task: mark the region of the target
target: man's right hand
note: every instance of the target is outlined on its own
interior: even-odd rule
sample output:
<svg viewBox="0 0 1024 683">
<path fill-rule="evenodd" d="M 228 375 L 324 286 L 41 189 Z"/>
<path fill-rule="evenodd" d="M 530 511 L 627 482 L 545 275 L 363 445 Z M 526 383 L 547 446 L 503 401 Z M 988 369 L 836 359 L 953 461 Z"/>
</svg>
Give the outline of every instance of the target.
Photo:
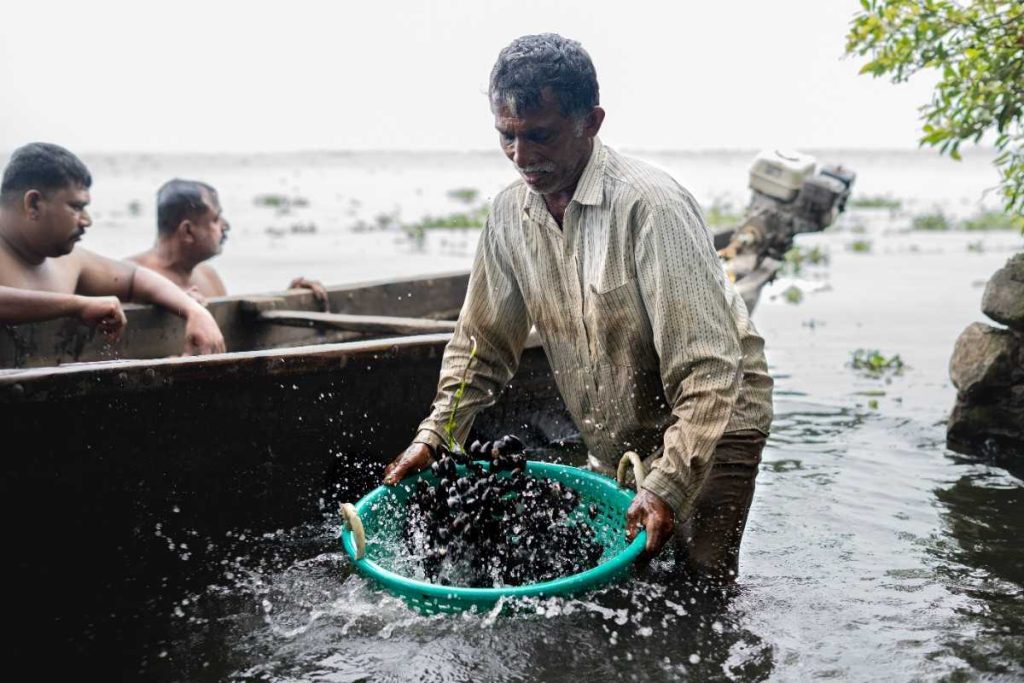
<svg viewBox="0 0 1024 683">
<path fill-rule="evenodd" d="M 77 297 L 78 309 L 78 317 L 82 323 L 88 326 L 97 328 L 105 337 L 108 343 L 114 343 L 119 338 L 127 324 L 127 320 L 119 299 L 115 296 L 79 296 Z"/>
<path fill-rule="evenodd" d="M 398 483 L 406 477 L 427 468 L 433 459 L 432 449 L 426 443 L 412 443 L 385 468 L 383 483 L 390 486 Z"/>
<path fill-rule="evenodd" d="M 186 321 L 184 355 L 200 355 L 212 353 L 223 353 L 226 349 L 224 338 L 216 322 L 207 309 L 193 303 L 193 306 L 187 314 Z"/>
</svg>

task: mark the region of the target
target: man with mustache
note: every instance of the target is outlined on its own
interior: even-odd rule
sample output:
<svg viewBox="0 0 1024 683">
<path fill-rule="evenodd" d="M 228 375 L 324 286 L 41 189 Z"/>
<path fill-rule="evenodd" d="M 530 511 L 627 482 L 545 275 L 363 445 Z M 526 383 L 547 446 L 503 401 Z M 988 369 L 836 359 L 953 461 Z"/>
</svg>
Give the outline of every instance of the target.
<svg viewBox="0 0 1024 683">
<path fill-rule="evenodd" d="M 464 441 L 476 413 L 493 402 L 514 373 L 531 325 L 538 332 L 561 393 L 586 444 L 593 468 L 610 473 L 625 450 L 637 451 L 654 465 L 627 514 L 627 537 L 647 529 L 646 557 L 657 554 L 676 529 L 687 565 L 696 576 L 718 582 L 732 582 L 738 570 L 738 553 L 762 451 L 772 418 L 772 379 L 768 376 L 762 340 L 750 322 L 745 305 L 725 277 L 701 211 L 691 195 L 662 170 L 614 152 L 596 137 L 604 120 L 593 63 L 578 42 L 552 34 L 519 37 L 500 53 L 490 77 L 489 97 L 501 148 L 522 177 L 496 196 L 481 238 L 457 329 L 445 351 L 437 396 L 413 443 L 385 469 L 385 483 L 393 484 L 430 463 L 433 451 L 442 441 L 460 379 L 468 377 L 454 436 Z M 473 338 L 477 343 L 476 361 L 469 365 Z"/>
<path fill-rule="evenodd" d="M 211 314 L 166 278 L 146 268 L 103 257 L 76 246 L 92 222 L 87 210 L 90 198 L 91 175 L 83 162 L 63 147 L 46 143 L 32 143 L 15 150 L 4 172 L 0 193 L 0 324 L 18 324 L 71 316 L 101 331 L 113 343 L 127 324 L 121 300 L 161 305 L 185 320 L 185 354 L 224 352 L 225 346 L 222 334 Z"/>
<path fill-rule="evenodd" d="M 157 240 L 152 248 L 127 259 L 164 275 L 204 305 L 209 297 L 226 296 L 226 287 L 216 270 L 206 262 L 221 252 L 231 226 L 224 217 L 217 192 L 213 187 L 200 181 L 172 179 L 160 187 L 157 196 Z M 325 310 L 328 302 L 326 289 L 320 282 L 298 277 L 290 283 L 289 288 L 309 288 Z"/>
</svg>

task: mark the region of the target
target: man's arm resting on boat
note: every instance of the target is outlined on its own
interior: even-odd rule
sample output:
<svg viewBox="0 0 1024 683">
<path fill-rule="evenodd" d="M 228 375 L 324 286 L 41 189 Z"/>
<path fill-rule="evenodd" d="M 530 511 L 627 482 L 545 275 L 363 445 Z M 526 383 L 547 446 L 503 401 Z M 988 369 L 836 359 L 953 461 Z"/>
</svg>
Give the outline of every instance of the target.
<svg viewBox="0 0 1024 683">
<path fill-rule="evenodd" d="M 208 311 L 174 283 L 161 275 L 144 267 L 107 258 L 82 249 L 81 260 L 81 269 L 78 281 L 78 292 L 88 294 L 112 294 L 126 300 L 160 306 L 183 318 L 186 322 L 184 355 L 224 352 L 225 348 L 224 339 L 214 319 Z"/>
<path fill-rule="evenodd" d="M 47 292 L 0 286 L 0 324 L 17 324 L 39 322 L 64 317 L 73 317 L 90 326 L 97 327 L 111 341 L 115 341 L 120 335 L 126 323 L 126 319 L 119 300 L 114 296 L 103 296 L 97 297 L 63 293 Z"/>
</svg>

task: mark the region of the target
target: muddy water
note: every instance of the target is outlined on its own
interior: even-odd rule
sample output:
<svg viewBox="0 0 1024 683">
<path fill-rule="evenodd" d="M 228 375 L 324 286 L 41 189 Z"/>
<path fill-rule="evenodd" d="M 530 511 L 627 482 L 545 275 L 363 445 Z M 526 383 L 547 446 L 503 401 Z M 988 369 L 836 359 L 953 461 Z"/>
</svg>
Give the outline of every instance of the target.
<svg viewBox="0 0 1024 683">
<path fill-rule="evenodd" d="M 775 427 L 766 452 L 742 556 L 740 582 L 728 593 L 706 591 L 679 574 L 668 556 L 628 583 L 575 600 L 533 603 L 516 615 L 419 616 L 355 575 L 335 544 L 336 524 L 316 521 L 242 548 L 219 579 L 183 594 L 173 613 L 153 617 L 164 621 L 138 671 L 160 679 L 303 680 L 550 680 L 803 680 L 820 676 L 855 680 L 976 679 L 991 675 L 1009 680 L 1024 676 L 1024 546 L 1024 485 L 1011 473 L 954 455 L 945 449 L 943 420 L 955 397 L 945 368 L 954 339 L 962 328 L 980 317 L 978 284 L 1022 244 L 1020 236 L 1006 233 L 925 235 L 895 231 L 885 212 L 866 212 L 834 232 L 800 238 L 801 247 L 820 246 L 831 261 L 771 285 L 754 316 L 769 342 L 769 357 L 777 382 Z M 902 356 L 903 373 L 877 378 L 858 374 L 847 363 L 858 346 Z M 801 304 L 788 304 L 781 293 L 794 283 L 806 292 Z M 868 254 L 847 249 L 857 240 L 873 243 Z"/>
<path fill-rule="evenodd" d="M 946 451 L 943 422 L 954 401 L 946 365 L 957 334 L 979 318 L 980 285 L 1023 241 L 1009 233 L 915 233 L 903 231 L 908 215 L 883 210 L 852 212 L 835 231 L 799 237 L 799 245 L 827 251 L 829 263 L 780 280 L 765 291 L 754 318 L 768 342 L 768 358 L 777 382 L 775 427 L 767 447 L 741 559 L 741 580 L 728 594 L 706 591 L 678 574 L 668 556 L 628 583 L 575 600 L 534 603 L 512 618 L 490 614 L 422 618 L 354 574 L 335 542 L 336 519 L 318 520 L 265 537 L 241 539 L 193 585 L 171 590 L 138 628 L 138 642 L 119 662 L 125 676 L 160 680 L 491 681 L 546 680 L 802 680 L 825 677 L 855 680 L 1020 679 L 1024 674 L 1024 487 L 1019 476 Z M 297 266 L 321 267 L 337 282 L 354 273 L 386 275 L 409 268 L 465 266 L 473 249 L 472 237 L 436 235 L 417 253 L 391 235 L 357 235 L 323 222 L 317 234 L 291 236 L 272 249 L 281 280 Z M 861 187 L 962 213 L 990 178 L 983 169 L 956 183 L 920 157 L 863 160 Z M 224 255 L 225 269 L 242 289 L 266 275 L 267 237 L 241 190 L 238 213 L 252 216 L 248 235 L 240 226 Z M 746 158 L 672 159 L 661 161 L 707 183 L 702 199 L 742 195 Z M 905 361 L 903 373 L 877 378 L 859 374 L 847 364 L 856 348 L 874 348 Z M 279 187 L 312 196 L 312 208 L 329 200 L 326 183 L 281 172 Z M 108 237 L 145 244 L 144 233 L 127 218 Z M 227 170 L 224 182 L 255 194 L 265 188 Z M 387 211 L 394 194 L 375 195 L 367 184 L 365 205 Z M 483 177 L 494 186 L 507 179 L 507 170 L 487 162 Z M 445 174 L 425 194 L 468 183 Z M 800 304 L 790 304 L 782 294 L 793 284 L 804 292 Z M 318 254 L 348 253 L 343 269 Z M 701 174 L 723 163 L 731 170 L 723 176 Z M 168 161 L 151 175 L 179 170 Z M 871 244 L 866 252 L 852 250 L 855 242 Z M 135 190 L 117 195 L 126 205 Z"/>
</svg>

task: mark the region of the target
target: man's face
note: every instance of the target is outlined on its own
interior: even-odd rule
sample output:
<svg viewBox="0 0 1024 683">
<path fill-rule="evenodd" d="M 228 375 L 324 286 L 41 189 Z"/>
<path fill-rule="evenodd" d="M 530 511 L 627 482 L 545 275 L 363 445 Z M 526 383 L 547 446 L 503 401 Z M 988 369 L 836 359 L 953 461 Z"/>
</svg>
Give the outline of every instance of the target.
<svg viewBox="0 0 1024 683">
<path fill-rule="evenodd" d="M 499 105 L 495 111 L 495 126 L 502 149 L 530 188 L 543 195 L 571 190 L 578 181 L 587 162 L 592 148 L 591 142 L 603 119 L 603 110 L 596 108 L 582 120 L 567 117 L 561 113 L 557 100 L 549 90 L 544 90 L 541 107 L 529 111 L 513 114 L 507 106 Z"/>
<path fill-rule="evenodd" d="M 91 200 L 89 190 L 81 185 L 73 185 L 68 187 L 46 193 L 37 193 L 33 196 L 28 195 L 29 217 L 36 223 L 30 237 L 39 253 L 49 257 L 58 257 L 70 253 L 92 223 L 86 208 Z"/>
<path fill-rule="evenodd" d="M 204 192 L 203 196 L 206 210 L 194 223 L 193 235 L 195 239 L 195 246 L 199 256 L 203 260 L 210 258 L 220 253 L 230 227 L 223 215 L 218 197 L 214 194 Z"/>
</svg>

